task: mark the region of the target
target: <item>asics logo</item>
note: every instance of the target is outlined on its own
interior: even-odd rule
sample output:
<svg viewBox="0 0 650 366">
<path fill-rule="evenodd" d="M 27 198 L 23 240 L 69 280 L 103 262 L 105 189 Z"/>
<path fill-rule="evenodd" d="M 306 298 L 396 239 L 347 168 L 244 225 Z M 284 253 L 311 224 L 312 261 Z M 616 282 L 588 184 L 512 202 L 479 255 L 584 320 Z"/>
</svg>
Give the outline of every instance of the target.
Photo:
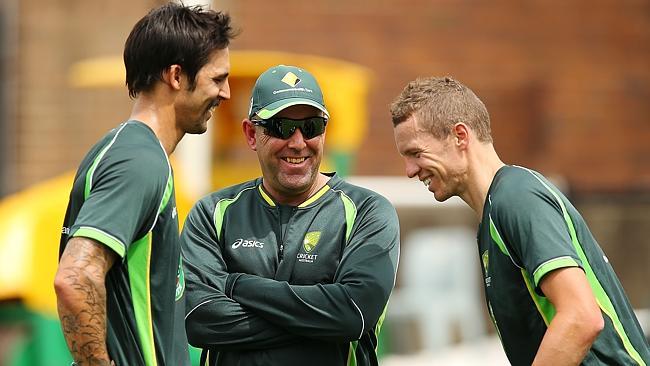
<svg viewBox="0 0 650 366">
<path fill-rule="evenodd" d="M 240 238 L 233 242 L 231 246 L 234 250 L 240 247 L 249 248 L 263 248 L 264 244 L 265 243 L 252 239 L 254 240 L 245 240 Z"/>
</svg>

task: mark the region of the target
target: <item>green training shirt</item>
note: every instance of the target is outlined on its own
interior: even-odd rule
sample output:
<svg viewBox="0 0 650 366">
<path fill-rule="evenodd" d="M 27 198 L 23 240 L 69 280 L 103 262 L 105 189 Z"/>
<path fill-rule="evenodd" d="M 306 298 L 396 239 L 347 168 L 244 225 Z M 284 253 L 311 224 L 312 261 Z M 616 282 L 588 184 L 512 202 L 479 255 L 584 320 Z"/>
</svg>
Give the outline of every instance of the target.
<svg viewBox="0 0 650 366">
<path fill-rule="evenodd" d="M 546 274 L 556 269 L 568 267 L 580 267 L 584 271 L 602 312 L 605 326 L 582 362 L 583 365 L 646 365 L 650 360 L 650 353 L 646 339 L 626 296 L 607 258 L 590 232 L 583 218 L 563 194 L 539 173 L 522 167 L 504 166 L 497 172 L 489 189 L 478 234 L 479 252 L 483 270 L 488 310 L 497 329 L 509 361 L 514 365 L 531 365 L 548 326 L 555 314 L 555 308 L 544 295 L 539 285 Z"/>
<path fill-rule="evenodd" d="M 277 205 L 262 187 L 262 180 L 258 179 L 216 192 L 200 200 L 190 212 L 181 235 L 186 272 L 188 313 L 186 323 L 190 344 L 204 349 L 203 358 L 208 357 L 210 365 L 308 365 L 312 366 L 359 365 L 377 365 L 377 337 L 389 296 L 394 285 L 399 252 L 399 225 L 395 210 L 385 198 L 371 191 L 347 183 L 334 175 L 321 190 L 297 207 Z"/>
<path fill-rule="evenodd" d="M 188 347 L 184 327 L 184 277 L 182 268 L 172 170 L 163 147 L 151 129 L 141 122 L 129 121 L 111 131 L 94 146 L 82 161 L 75 177 L 65 218 L 60 247 L 60 256 L 69 238 L 78 236 L 91 238 L 111 248 L 122 260 L 115 263 L 106 275 L 107 317 L 107 342 L 109 355 L 119 366 L 152 365 L 189 365 Z"/>
</svg>

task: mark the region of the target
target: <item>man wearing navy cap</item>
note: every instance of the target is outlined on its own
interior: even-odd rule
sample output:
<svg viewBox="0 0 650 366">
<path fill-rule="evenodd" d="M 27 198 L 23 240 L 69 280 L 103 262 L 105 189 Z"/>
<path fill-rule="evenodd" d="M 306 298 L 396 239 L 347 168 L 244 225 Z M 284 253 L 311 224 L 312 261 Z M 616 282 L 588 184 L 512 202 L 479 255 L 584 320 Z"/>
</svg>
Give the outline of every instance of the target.
<svg viewBox="0 0 650 366">
<path fill-rule="evenodd" d="M 190 212 L 181 235 L 186 272 L 187 306 L 186 327 L 190 343 L 203 349 L 201 364 L 216 365 L 377 365 L 377 337 L 390 293 L 394 285 L 399 253 L 399 226 L 395 210 L 385 198 L 374 192 L 346 183 L 334 173 L 326 174 L 319 171 L 329 115 L 318 83 L 310 73 L 298 67 L 279 65 L 268 70 L 259 77 L 253 90 L 249 115 L 241 124 L 250 149 L 257 153 L 262 173 L 262 177 L 210 194 L 199 201 Z"/>
</svg>

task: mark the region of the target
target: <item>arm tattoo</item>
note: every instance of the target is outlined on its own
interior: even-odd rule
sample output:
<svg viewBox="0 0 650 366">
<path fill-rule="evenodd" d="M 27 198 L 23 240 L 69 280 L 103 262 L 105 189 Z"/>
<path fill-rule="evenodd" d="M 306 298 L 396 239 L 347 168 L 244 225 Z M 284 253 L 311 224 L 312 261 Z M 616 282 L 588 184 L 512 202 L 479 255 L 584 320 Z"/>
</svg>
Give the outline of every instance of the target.
<svg viewBox="0 0 650 366">
<path fill-rule="evenodd" d="M 77 364 L 81 366 L 98 365 L 110 365 L 106 344 L 106 299 L 105 276 L 115 260 L 117 255 L 104 245 L 87 238 L 77 237 L 70 239 L 62 256 L 56 277 L 57 289 L 57 305 L 62 328 L 68 346 Z"/>
</svg>

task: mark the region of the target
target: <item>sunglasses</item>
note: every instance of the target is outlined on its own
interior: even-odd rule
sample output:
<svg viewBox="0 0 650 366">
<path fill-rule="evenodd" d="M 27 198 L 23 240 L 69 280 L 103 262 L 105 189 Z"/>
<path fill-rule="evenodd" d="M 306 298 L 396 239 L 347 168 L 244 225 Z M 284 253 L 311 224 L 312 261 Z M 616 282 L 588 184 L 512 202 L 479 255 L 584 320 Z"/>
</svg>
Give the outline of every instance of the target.
<svg viewBox="0 0 650 366">
<path fill-rule="evenodd" d="M 254 120 L 250 120 L 253 124 L 261 126 L 265 129 L 265 134 L 274 137 L 286 140 L 290 138 L 293 135 L 297 128 L 300 128 L 302 134 L 305 139 L 311 139 L 324 133 L 327 122 L 327 118 L 318 116 L 302 119 L 294 119 L 278 117 L 268 119 Z"/>
</svg>

